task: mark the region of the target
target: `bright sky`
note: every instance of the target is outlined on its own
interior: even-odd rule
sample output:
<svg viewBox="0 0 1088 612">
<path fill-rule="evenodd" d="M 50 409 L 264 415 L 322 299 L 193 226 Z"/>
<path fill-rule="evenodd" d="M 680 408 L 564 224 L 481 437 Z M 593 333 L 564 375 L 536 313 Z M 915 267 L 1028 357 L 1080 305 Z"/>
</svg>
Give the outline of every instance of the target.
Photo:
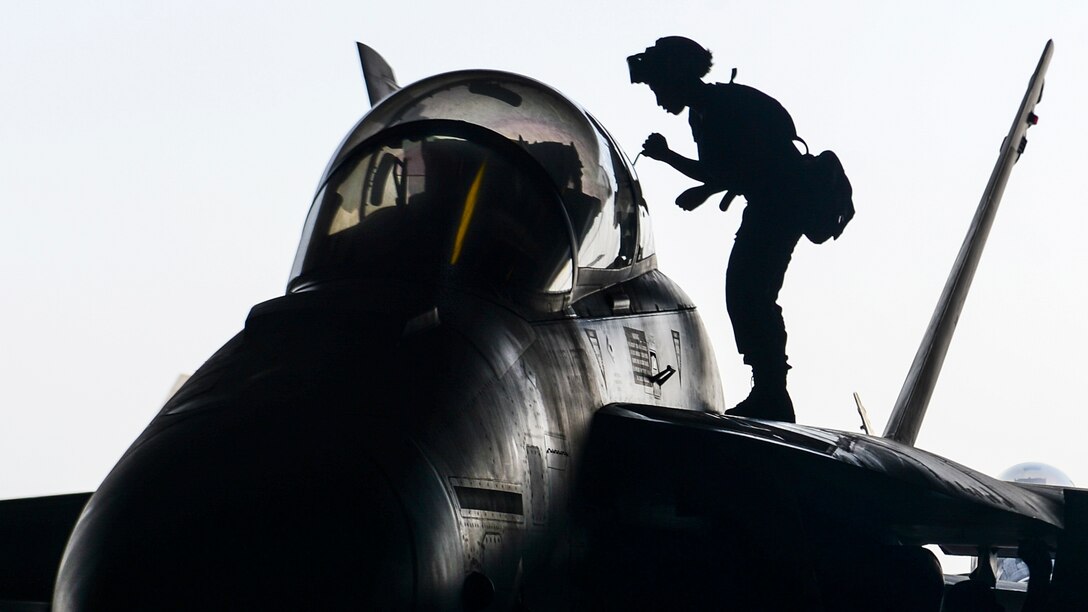
<svg viewBox="0 0 1088 612">
<path fill-rule="evenodd" d="M 469 3 L 283 2 L 16 2 L 6 4 L 0 26 L 0 186 L 4 236 L 0 246 L 0 498 L 92 490 L 159 408 L 179 372 L 191 372 L 242 326 L 250 305 L 282 294 L 314 185 L 341 137 L 369 106 L 353 42 L 365 41 L 387 57 L 402 84 L 456 68 L 495 68 L 518 72 L 554 85 L 595 113 L 633 158 L 648 132 L 661 131 L 681 152 L 694 152 L 686 119 L 661 112 L 647 87 L 629 85 L 624 58 L 667 34 L 687 35 L 716 52 L 712 79 L 725 81 L 736 65 L 739 79 L 780 99 L 813 149 L 837 151 L 853 183 L 857 216 L 839 241 L 819 246 L 801 242 L 781 297 L 790 336 L 791 390 L 801 422 L 847 430 L 859 428 L 851 393 L 858 390 L 878 429 L 882 430 L 1045 40 L 1054 38 L 1056 51 L 1026 154 L 1014 172 L 917 444 L 993 475 L 1022 460 L 1050 462 L 1088 486 L 1088 458 L 1082 447 L 1088 420 L 1081 379 L 1088 361 L 1084 279 L 1088 255 L 1081 239 L 1088 222 L 1082 177 L 1088 133 L 1088 4 L 1077 2 L 819 2 L 591 2 L 559 0 L 529 4 L 489 1 Z M 714 339 L 729 403 L 747 394 L 749 373 L 735 352 L 723 299 L 723 273 L 741 207 L 722 215 L 712 204 L 689 214 L 671 204 L 689 182 L 663 165 L 642 159 L 637 168 L 654 217 L 660 266 L 695 299 Z"/>
</svg>

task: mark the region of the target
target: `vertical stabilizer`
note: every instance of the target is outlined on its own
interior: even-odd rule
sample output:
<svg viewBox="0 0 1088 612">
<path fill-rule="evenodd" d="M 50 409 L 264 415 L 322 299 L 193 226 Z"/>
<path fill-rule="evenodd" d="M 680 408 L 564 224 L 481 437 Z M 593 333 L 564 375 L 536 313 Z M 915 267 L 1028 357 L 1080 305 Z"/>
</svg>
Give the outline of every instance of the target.
<svg viewBox="0 0 1088 612">
<path fill-rule="evenodd" d="M 1004 190 L 1013 166 L 1022 154 L 1027 143 L 1025 136 L 1026 130 L 1037 121 L 1034 109 L 1042 94 L 1045 74 L 1053 52 L 1053 41 L 1048 41 L 1008 134 L 1001 146 L 1000 154 L 923 339 L 898 397 L 883 436 L 912 446 L 916 439 L 929 402 Z"/>
<path fill-rule="evenodd" d="M 382 56 L 368 46 L 357 42 L 357 45 L 365 81 L 372 106 L 399 89 L 392 69 Z"/>
</svg>

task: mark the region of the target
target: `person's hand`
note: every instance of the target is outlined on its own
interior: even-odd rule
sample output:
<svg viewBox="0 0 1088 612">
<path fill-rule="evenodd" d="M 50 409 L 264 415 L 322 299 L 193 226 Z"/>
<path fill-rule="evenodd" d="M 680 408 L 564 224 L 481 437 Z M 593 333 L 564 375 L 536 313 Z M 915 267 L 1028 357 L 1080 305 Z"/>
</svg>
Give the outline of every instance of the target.
<svg viewBox="0 0 1088 612">
<path fill-rule="evenodd" d="M 647 138 L 643 145 L 642 154 L 650 158 L 658 160 L 663 160 L 666 155 L 671 152 L 668 146 L 666 138 L 659 133 L 652 133 Z"/>
<path fill-rule="evenodd" d="M 714 188 L 704 185 L 701 185 L 688 189 L 681 193 L 676 199 L 677 206 L 686 211 L 691 211 L 703 204 L 708 197 L 714 193 Z"/>
</svg>

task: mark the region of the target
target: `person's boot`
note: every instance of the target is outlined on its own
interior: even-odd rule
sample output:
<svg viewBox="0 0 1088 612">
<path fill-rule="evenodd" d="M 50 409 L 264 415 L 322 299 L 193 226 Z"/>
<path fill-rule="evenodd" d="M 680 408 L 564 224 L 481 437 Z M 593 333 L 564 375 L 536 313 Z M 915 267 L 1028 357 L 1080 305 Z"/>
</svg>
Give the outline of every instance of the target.
<svg viewBox="0 0 1088 612">
<path fill-rule="evenodd" d="M 786 374 L 788 366 L 771 369 L 753 367 L 754 384 L 749 396 L 734 407 L 726 411 L 727 415 L 796 423 L 792 401 L 786 387 Z"/>
</svg>

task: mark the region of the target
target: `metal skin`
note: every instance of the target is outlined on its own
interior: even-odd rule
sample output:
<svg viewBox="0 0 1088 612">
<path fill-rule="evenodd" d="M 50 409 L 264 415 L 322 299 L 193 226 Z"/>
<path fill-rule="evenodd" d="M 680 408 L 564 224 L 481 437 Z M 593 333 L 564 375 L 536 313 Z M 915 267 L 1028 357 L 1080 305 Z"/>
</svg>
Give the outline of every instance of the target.
<svg viewBox="0 0 1088 612">
<path fill-rule="evenodd" d="M 89 500 L 72 533 L 56 579 L 52 609 L 62 612 L 106 610 L 373 609 L 377 610 L 764 609 L 848 610 L 895 609 L 889 594 L 914 592 L 915 544 L 1013 547 L 1024 536 L 1060 544 L 1063 532 L 1085 532 L 1083 515 L 1063 511 L 1063 490 L 1004 483 L 894 440 L 720 415 L 724 403 L 712 349 L 694 305 L 656 266 L 644 203 L 629 167 L 599 124 L 555 91 L 515 75 L 474 71 L 436 77 L 390 94 L 346 138 L 322 180 L 287 295 L 255 306 L 241 331 L 205 363 L 163 408 Z M 527 189 L 539 207 L 562 212 L 564 248 L 529 250 L 534 235 L 506 225 L 510 242 L 472 243 L 472 230 L 520 213 L 518 207 L 488 191 L 485 168 L 501 168 L 499 187 Z M 403 240 L 396 220 L 438 209 L 450 239 L 437 268 L 417 269 L 413 254 L 432 245 Z M 521 255 L 569 257 L 572 264 L 550 266 L 544 293 L 509 289 L 510 277 L 486 275 L 516 264 Z M 422 163 L 460 181 L 452 211 L 433 207 L 445 186 L 416 167 Z M 376 251 L 352 251 L 339 242 L 380 222 Z M 493 249 L 480 277 L 460 273 L 472 261 L 474 243 Z M 369 264 L 375 252 L 395 256 L 360 267 L 330 265 L 329 254 Z M 470 104 L 443 104 L 444 96 L 466 96 Z M 514 119 L 484 125 L 494 110 Z M 436 112 L 479 116 L 478 124 Z M 615 248 L 615 259 L 588 256 Z M 358 203 L 340 202 L 358 191 Z"/>
<path fill-rule="evenodd" d="M 306 608 L 311 609 L 461 609 L 465 577 L 479 571 L 495 586 L 496 609 L 506 609 L 517 599 L 520 585 L 547 565 L 567 522 L 568 488 L 581 457 L 589 421 L 598 407 L 616 401 L 693 406 L 720 405 L 714 364 L 701 324 L 686 297 L 656 272 L 625 285 L 634 312 L 622 317 L 583 317 L 531 323 L 489 302 L 454 293 L 435 298 L 430 288 L 399 285 L 356 287 L 291 295 L 254 307 L 244 330 L 201 368 L 136 441 L 91 500 L 71 539 L 57 583 L 55 610 Z M 632 376 L 624 328 L 645 331 L 659 357 L 674 364 L 673 332 L 680 333 L 685 360 L 680 373 L 661 387 L 640 385 Z M 518 506 L 488 510 L 459 507 L 457 488 L 515 494 Z M 414 316 L 436 306 L 440 322 L 432 328 L 405 332 Z M 586 332 L 595 332 L 602 349 L 600 356 Z"/>
<path fill-rule="evenodd" d="M 645 205 L 610 139 L 587 115 L 543 86 L 514 75 L 480 72 L 440 77 L 393 97 L 357 126 L 330 163 L 304 236 L 290 293 L 252 308 L 244 329 L 188 380 L 126 453 L 89 502 L 72 535 L 56 582 L 54 610 L 311 609 L 441 610 L 569 607 L 571 594 L 553 586 L 569 582 L 578 566 L 572 562 L 572 484 L 581 465 L 590 422 L 599 407 L 620 402 L 720 411 L 723 402 L 716 364 L 700 319 L 685 294 L 656 269 L 644 218 L 622 204 Z M 544 122 L 561 112 L 578 124 L 552 148 L 527 146 L 547 160 L 576 149 L 581 176 L 528 203 L 577 206 L 578 223 L 564 222 L 580 256 L 606 231 L 632 230 L 631 238 L 600 241 L 624 251 L 608 269 L 578 268 L 567 289 L 528 297 L 459 273 L 471 256 L 473 227 L 486 227 L 487 206 L 518 214 L 479 185 L 487 167 L 502 188 L 530 189 L 543 174 L 522 148 L 479 126 L 429 116 L 379 130 L 372 125 L 417 99 L 436 106 L 434 92 L 451 92 L 516 114 L 539 107 Z M 390 226 L 370 237 L 388 256 L 380 265 L 342 271 L 319 256 L 326 241 L 367 228 L 366 222 L 340 230 L 341 195 L 357 167 L 367 171 L 363 189 L 379 195 L 396 183 L 396 204 L 383 208 L 366 196 L 357 209 L 373 215 L 374 223 L 433 209 L 443 186 L 429 173 L 414 196 L 404 198 L 419 159 L 450 177 L 463 165 L 477 178 L 442 220 L 457 227 L 455 245 L 432 278 L 427 269 L 397 270 L 431 244 L 382 244 Z M 423 158 L 404 152 L 402 162 L 385 162 L 390 146 L 418 147 Z M 601 224 L 583 210 L 592 202 L 616 208 Z M 480 159 L 437 162 L 452 149 Z M 519 115 L 529 130 L 543 131 L 535 115 Z M 504 266 L 503 253 L 493 254 L 483 264 Z"/>
</svg>

